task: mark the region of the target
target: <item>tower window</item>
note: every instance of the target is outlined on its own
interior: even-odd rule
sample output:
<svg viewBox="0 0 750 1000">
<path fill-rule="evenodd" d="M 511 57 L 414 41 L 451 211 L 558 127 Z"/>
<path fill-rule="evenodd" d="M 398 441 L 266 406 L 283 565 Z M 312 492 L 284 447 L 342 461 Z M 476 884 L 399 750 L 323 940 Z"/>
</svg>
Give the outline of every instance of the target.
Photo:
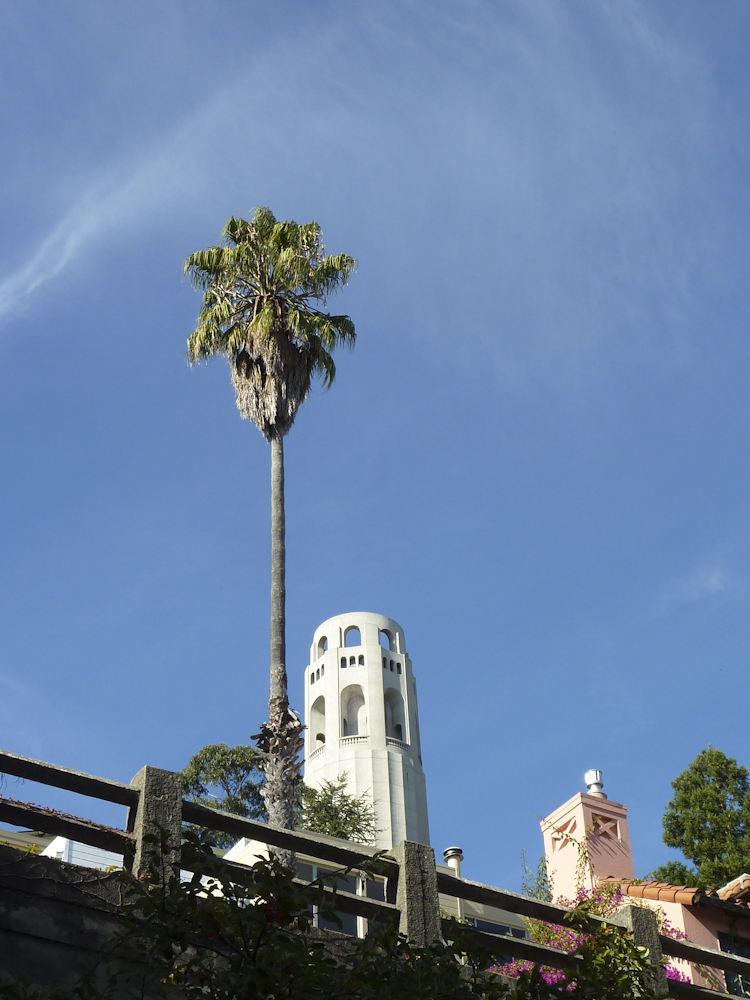
<svg viewBox="0 0 750 1000">
<path fill-rule="evenodd" d="M 316 672 L 316 679 L 319 680 L 320 678 L 320 670 L 318 667 L 318 670 Z"/>
<path fill-rule="evenodd" d="M 365 661 L 364 655 L 360 655 L 358 659 L 359 666 L 360 665 L 364 665 Z"/>
<path fill-rule="evenodd" d="M 383 668 L 386 669 L 387 669 L 387 658 L 385 657 L 382 658 Z"/>
<path fill-rule="evenodd" d="M 325 668 L 323 664 L 320 669 L 321 678 L 324 674 L 324 670 Z"/>
<path fill-rule="evenodd" d="M 401 674 L 402 672 L 402 668 L 400 663 L 397 663 L 396 666 L 396 670 L 398 674 Z"/>
<path fill-rule="evenodd" d="M 341 668 L 346 668 L 347 664 L 347 662 L 346 657 L 342 657 L 340 662 Z"/>
<path fill-rule="evenodd" d="M 312 671 L 310 677 L 310 683 L 313 684 L 314 684 L 315 680 L 315 673 L 316 672 Z"/>
<path fill-rule="evenodd" d="M 349 664 L 350 666 L 354 666 L 356 662 L 356 658 L 353 656 L 351 656 L 349 660 Z"/>
<path fill-rule="evenodd" d="M 393 672 L 394 670 L 394 661 L 391 660 L 390 663 L 390 671 Z"/>
</svg>

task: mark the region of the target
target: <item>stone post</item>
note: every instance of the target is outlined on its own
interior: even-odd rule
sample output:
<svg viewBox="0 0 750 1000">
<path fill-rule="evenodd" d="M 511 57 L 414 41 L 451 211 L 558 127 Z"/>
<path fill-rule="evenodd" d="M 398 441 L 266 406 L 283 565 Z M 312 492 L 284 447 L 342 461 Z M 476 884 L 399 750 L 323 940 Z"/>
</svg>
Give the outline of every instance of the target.
<svg viewBox="0 0 750 1000">
<path fill-rule="evenodd" d="M 653 984 L 658 994 L 668 995 L 668 986 L 663 966 L 661 962 L 663 955 L 660 944 L 657 917 L 653 910 L 647 907 L 624 904 L 607 920 L 631 932 L 636 945 L 647 949 L 649 961 L 654 965 Z"/>
<path fill-rule="evenodd" d="M 157 846 L 143 841 L 146 834 L 157 834 L 168 842 L 169 848 L 166 857 L 170 868 L 178 862 L 181 839 L 182 805 L 182 780 L 180 774 L 147 766 L 139 771 L 130 783 L 140 791 L 138 806 L 129 808 L 127 830 L 136 834 L 136 842 L 133 856 L 126 860 L 126 866 L 136 877 L 147 870 L 150 860 L 157 851 Z"/>
<path fill-rule="evenodd" d="M 399 864 L 399 874 L 395 901 L 400 911 L 399 931 L 413 944 L 420 947 L 428 946 L 441 938 L 440 911 L 436 869 L 433 849 L 424 845 L 403 840 L 388 853 Z"/>
</svg>

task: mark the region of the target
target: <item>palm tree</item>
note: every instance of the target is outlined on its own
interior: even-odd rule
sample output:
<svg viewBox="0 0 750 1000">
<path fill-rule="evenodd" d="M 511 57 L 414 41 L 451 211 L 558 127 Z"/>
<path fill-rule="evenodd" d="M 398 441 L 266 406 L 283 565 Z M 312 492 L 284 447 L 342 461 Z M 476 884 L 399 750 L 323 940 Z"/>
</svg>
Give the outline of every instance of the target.
<svg viewBox="0 0 750 1000">
<path fill-rule="evenodd" d="M 327 296 L 345 285 L 357 262 L 345 254 L 326 256 L 318 223 L 278 222 L 268 208 L 259 208 L 250 222 L 230 217 L 223 231 L 221 244 L 193 254 L 185 261 L 185 270 L 204 297 L 197 327 L 188 340 L 187 357 L 191 364 L 222 354 L 229 362 L 240 416 L 254 422 L 271 446 L 271 514 L 272 532 L 271 617 L 269 720 L 258 737 L 266 780 L 263 791 L 270 823 L 290 829 L 295 825 L 295 783 L 301 764 L 297 759 L 302 744 L 300 720 L 289 707 L 285 655 L 285 525 L 283 441 L 310 389 L 313 376 L 320 376 L 327 389 L 335 379 L 335 366 L 330 352 L 338 345 L 354 346 L 355 330 L 350 317 L 324 312 Z"/>
</svg>

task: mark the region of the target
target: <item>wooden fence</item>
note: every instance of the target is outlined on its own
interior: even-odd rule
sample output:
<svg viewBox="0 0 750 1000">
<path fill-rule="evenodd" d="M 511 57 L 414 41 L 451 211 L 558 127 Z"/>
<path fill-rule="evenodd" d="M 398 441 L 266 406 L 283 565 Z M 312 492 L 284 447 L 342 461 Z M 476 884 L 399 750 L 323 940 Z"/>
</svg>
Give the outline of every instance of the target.
<svg viewBox="0 0 750 1000">
<path fill-rule="evenodd" d="M 384 857 L 375 848 L 300 830 L 289 831 L 183 800 L 180 774 L 149 767 L 142 768 L 131 784 L 120 783 L 0 751 L 0 772 L 127 807 L 125 829 L 115 829 L 40 807 L 0 797 L 0 822 L 67 838 L 124 855 L 125 865 L 137 875 L 147 864 L 150 849 L 143 835 L 156 827 L 165 830 L 173 843 L 179 844 L 183 822 L 238 838 L 245 838 L 288 850 L 339 869 L 357 869 L 377 859 L 379 874 L 385 878 L 384 902 L 340 890 L 335 891 L 335 910 L 373 920 L 395 922 L 414 944 L 425 945 L 442 935 L 451 940 L 471 936 L 503 956 L 516 958 L 555 968 L 575 968 L 581 959 L 554 948 L 512 936 L 492 934 L 441 916 L 439 894 L 481 904 L 552 924 L 565 924 L 569 909 L 436 871 L 432 848 L 403 841 Z M 590 915 L 575 924 L 584 931 L 612 923 L 631 930 L 638 944 L 646 946 L 655 965 L 663 957 L 683 959 L 706 968 L 750 976 L 750 959 L 712 950 L 658 934 L 655 914 L 647 908 L 627 905 L 607 920 Z M 666 996 L 681 1000 L 730 997 L 725 993 L 663 978 L 663 972 L 656 973 Z M 246 866 L 225 862 L 240 881 Z"/>
</svg>

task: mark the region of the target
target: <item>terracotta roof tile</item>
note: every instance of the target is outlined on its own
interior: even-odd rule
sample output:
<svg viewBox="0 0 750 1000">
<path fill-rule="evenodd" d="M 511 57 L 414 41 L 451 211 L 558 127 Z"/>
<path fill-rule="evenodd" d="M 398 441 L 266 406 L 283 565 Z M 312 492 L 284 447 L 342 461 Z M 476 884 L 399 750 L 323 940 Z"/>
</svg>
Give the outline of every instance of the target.
<svg viewBox="0 0 750 1000">
<path fill-rule="evenodd" d="M 719 898 L 725 901 L 747 902 L 750 898 L 750 874 L 744 873 L 717 891 Z"/>
<path fill-rule="evenodd" d="M 597 878 L 597 885 L 612 885 L 619 884 L 623 893 L 630 896 L 689 905 L 693 904 L 702 893 L 699 889 L 694 887 L 680 886 L 656 881 L 642 882 L 610 876 Z"/>
</svg>

